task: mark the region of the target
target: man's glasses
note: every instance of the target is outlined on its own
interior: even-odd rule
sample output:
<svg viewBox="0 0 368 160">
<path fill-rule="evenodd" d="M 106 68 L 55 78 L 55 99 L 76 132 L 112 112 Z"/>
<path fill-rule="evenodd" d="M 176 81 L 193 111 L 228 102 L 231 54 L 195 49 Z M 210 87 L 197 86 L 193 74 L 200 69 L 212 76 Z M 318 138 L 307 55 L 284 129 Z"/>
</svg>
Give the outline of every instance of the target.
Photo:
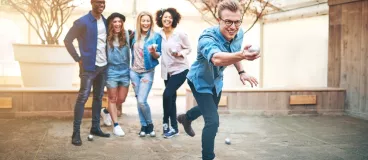
<svg viewBox="0 0 368 160">
<path fill-rule="evenodd" d="M 105 3 L 105 1 L 95 1 L 93 2 L 99 5 L 104 5 Z"/>
<path fill-rule="evenodd" d="M 224 21 L 225 25 L 228 27 L 232 26 L 233 23 L 236 27 L 239 27 L 242 23 L 242 21 L 240 20 L 235 21 L 227 20 L 229 19 L 224 20 L 220 18 L 220 20 Z"/>
</svg>

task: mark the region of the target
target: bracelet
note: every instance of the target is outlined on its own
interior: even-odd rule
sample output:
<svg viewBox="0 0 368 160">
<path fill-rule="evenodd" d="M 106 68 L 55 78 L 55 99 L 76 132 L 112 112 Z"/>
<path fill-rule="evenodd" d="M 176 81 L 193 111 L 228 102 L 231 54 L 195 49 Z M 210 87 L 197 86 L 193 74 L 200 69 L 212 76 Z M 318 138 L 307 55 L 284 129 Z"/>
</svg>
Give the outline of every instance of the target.
<svg viewBox="0 0 368 160">
<path fill-rule="evenodd" d="M 243 70 L 237 73 L 239 74 L 239 75 L 243 73 L 245 73 L 245 71 Z"/>
</svg>

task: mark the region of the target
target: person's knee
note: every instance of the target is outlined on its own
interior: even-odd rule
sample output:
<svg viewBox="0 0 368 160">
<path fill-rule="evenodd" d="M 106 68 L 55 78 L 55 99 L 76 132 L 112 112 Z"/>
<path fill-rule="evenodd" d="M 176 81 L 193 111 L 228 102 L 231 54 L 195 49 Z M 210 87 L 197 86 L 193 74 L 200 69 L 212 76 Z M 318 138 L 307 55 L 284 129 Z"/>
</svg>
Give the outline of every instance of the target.
<svg viewBox="0 0 368 160">
<path fill-rule="evenodd" d="M 171 93 L 167 90 L 165 90 L 163 94 L 163 99 L 167 99 L 171 98 L 173 94 Z"/>
<path fill-rule="evenodd" d="M 109 98 L 109 102 L 112 103 L 117 103 L 117 99 L 116 96 L 112 95 L 108 95 L 110 96 L 107 98 Z"/>
<path fill-rule="evenodd" d="M 80 91 L 82 92 L 79 92 L 77 100 L 78 103 L 82 103 L 83 104 L 87 102 L 89 95 L 89 93 L 84 91 Z"/>
<path fill-rule="evenodd" d="M 218 128 L 219 126 L 219 117 L 218 115 L 214 115 L 214 116 L 209 117 L 211 118 L 206 118 L 205 121 L 205 125 L 212 128 L 212 127 L 214 128 Z"/>
<path fill-rule="evenodd" d="M 147 102 L 144 100 L 138 100 L 138 106 L 142 108 L 144 108 L 146 106 Z"/>
<path fill-rule="evenodd" d="M 93 98 L 95 100 L 101 101 L 103 96 L 103 94 L 98 94 L 100 95 L 94 95 Z"/>
<path fill-rule="evenodd" d="M 121 104 L 125 102 L 125 98 L 118 98 L 116 102 L 117 104 Z"/>
<path fill-rule="evenodd" d="M 138 106 L 143 107 L 144 107 L 146 103 L 143 101 L 138 101 Z"/>
</svg>

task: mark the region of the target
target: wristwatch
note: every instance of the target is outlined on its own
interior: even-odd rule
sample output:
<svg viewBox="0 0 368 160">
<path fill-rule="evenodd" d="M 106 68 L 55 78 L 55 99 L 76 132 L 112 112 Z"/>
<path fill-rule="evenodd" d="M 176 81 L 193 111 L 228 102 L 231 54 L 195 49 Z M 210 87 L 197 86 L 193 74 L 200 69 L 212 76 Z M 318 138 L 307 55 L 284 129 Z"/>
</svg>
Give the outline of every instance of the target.
<svg viewBox="0 0 368 160">
<path fill-rule="evenodd" d="M 238 72 L 239 75 L 243 73 L 245 73 L 245 71 L 243 70 Z"/>
</svg>

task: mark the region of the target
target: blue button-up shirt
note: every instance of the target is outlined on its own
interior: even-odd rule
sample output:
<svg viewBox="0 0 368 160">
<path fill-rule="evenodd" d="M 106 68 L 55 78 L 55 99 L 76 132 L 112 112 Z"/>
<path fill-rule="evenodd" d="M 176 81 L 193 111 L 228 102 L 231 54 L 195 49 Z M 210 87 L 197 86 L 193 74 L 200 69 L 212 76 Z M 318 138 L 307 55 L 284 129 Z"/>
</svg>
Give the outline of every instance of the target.
<svg viewBox="0 0 368 160">
<path fill-rule="evenodd" d="M 220 52 L 229 52 L 229 54 L 240 51 L 243 40 L 243 32 L 244 31 L 240 30 L 232 41 L 227 41 L 221 33 L 219 26 L 215 26 L 207 29 L 203 31 L 199 38 L 197 50 L 197 56 L 196 60 L 192 65 L 187 77 L 194 85 L 197 92 L 202 93 L 207 93 L 211 94 L 214 87 L 216 88 L 217 97 L 222 90 L 223 84 L 223 72 L 226 66 L 216 66 L 212 63 L 211 59 L 214 54 Z"/>
<path fill-rule="evenodd" d="M 95 17 L 94 18 L 90 11 L 89 13 L 75 21 L 73 25 L 68 32 L 64 40 L 65 47 L 66 47 L 69 53 L 77 63 L 80 59 L 82 59 L 83 65 L 83 69 L 86 71 L 93 71 L 95 70 L 95 66 L 97 50 L 97 37 L 98 39 L 97 21 Z M 81 57 L 79 57 L 73 44 L 74 39 L 77 39 L 79 47 L 79 49 Z M 106 19 L 102 16 L 103 20 L 105 24 L 106 32 L 107 34 L 107 30 Z"/>
</svg>

